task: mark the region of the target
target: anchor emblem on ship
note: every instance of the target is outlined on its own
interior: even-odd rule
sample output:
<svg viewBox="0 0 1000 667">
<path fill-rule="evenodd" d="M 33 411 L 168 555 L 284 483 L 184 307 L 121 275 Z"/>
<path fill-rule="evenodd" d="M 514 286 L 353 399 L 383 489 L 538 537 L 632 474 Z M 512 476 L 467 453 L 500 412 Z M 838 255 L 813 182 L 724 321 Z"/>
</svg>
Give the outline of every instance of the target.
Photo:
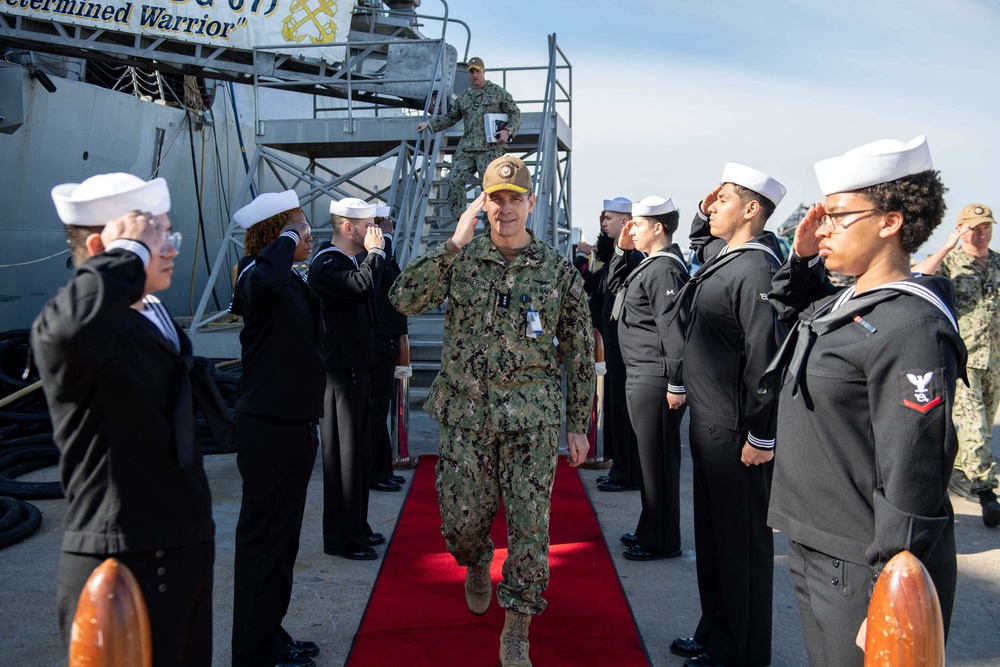
<svg viewBox="0 0 1000 667">
<path fill-rule="evenodd" d="M 308 36 L 313 44 L 336 42 L 337 27 L 332 19 L 335 15 L 337 10 L 337 0 L 319 0 L 315 10 L 310 6 L 308 0 L 294 0 L 290 6 L 290 14 L 283 19 L 282 36 L 288 41 L 299 43 Z M 310 24 L 314 26 L 318 34 L 299 34 L 299 29 Z M 324 23 L 324 17 L 328 17 L 331 19 Z"/>
</svg>

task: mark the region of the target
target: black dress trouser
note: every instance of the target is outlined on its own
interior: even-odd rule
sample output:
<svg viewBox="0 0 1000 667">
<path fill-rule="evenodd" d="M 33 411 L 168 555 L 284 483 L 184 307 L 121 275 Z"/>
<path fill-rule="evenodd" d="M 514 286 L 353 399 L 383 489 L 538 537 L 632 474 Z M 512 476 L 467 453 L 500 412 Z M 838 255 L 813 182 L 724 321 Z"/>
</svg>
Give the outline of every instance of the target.
<svg viewBox="0 0 1000 667">
<path fill-rule="evenodd" d="M 613 465 L 608 474 L 610 482 L 624 486 L 636 487 L 640 485 L 642 477 L 636 437 L 630 422 L 625 390 L 627 370 L 619 348 L 617 338 L 609 338 L 605 342 L 605 353 L 607 372 L 605 379 L 604 415 L 605 423 L 605 458 L 613 458 Z M 609 437 L 612 445 L 609 452 Z"/>
<path fill-rule="evenodd" d="M 773 535 L 766 522 L 773 462 L 757 466 L 745 466 L 740 460 L 747 433 L 727 429 L 700 418 L 697 410 L 692 408 L 690 424 L 690 442 L 693 465 L 693 495 L 697 573 L 702 614 L 694 638 L 707 647 L 707 653 L 720 664 L 737 667 L 759 667 L 771 664 L 772 599 L 773 590 Z"/>
<path fill-rule="evenodd" d="M 367 521 L 371 470 L 371 412 L 369 368 L 327 370 L 327 383 L 324 401 L 325 411 L 320 423 L 323 457 L 324 487 L 323 535 L 325 552 L 350 553 L 367 548 L 367 538 L 373 533 Z"/>
<path fill-rule="evenodd" d="M 297 555 L 309 480 L 313 469 L 317 446 L 316 420 L 289 420 L 237 412 L 236 419 L 237 462 L 243 481 L 242 503 L 235 536 L 234 591 L 232 650 L 234 667 L 270 666 L 287 658 L 286 642 L 280 627 L 291 598 L 294 565 Z"/>
<path fill-rule="evenodd" d="M 641 473 L 641 513 L 635 533 L 640 548 L 651 553 L 660 554 L 676 552 L 681 549 L 679 480 L 680 464 L 680 424 L 684 408 L 672 411 L 665 400 L 669 381 L 663 377 L 630 375 L 626 382 L 626 393 L 630 420 L 637 439 Z"/>
<path fill-rule="evenodd" d="M 395 383 L 394 375 L 399 348 L 399 336 L 377 336 L 376 341 L 377 362 L 371 369 L 371 409 L 372 415 L 371 438 L 372 445 L 371 482 L 387 482 L 393 473 L 392 463 L 393 455 L 387 424 Z"/>
</svg>

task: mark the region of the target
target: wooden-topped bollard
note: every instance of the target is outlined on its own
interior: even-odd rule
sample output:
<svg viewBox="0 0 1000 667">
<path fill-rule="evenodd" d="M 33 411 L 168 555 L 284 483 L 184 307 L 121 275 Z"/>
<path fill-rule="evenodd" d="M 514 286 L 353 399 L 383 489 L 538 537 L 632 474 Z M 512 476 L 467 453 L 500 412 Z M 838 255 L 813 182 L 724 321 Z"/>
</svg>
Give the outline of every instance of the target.
<svg viewBox="0 0 1000 667">
<path fill-rule="evenodd" d="M 923 564 L 908 551 L 902 551 L 891 559 L 880 574 L 871 598 L 868 611 L 864 663 L 866 667 L 882 667 L 917 666 L 938 667 L 944 665 L 945 647 L 943 620 L 939 601 L 933 581 Z"/>
<path fill-rule="evenodd" d="M 147 608 L 138 582 L 126 566 L 114 558 L 107 558 L 89 577 L 80 596 L 72 627 L 69 654 L 69 667 L 152 667 L 152 642 Z"/>
</svg>

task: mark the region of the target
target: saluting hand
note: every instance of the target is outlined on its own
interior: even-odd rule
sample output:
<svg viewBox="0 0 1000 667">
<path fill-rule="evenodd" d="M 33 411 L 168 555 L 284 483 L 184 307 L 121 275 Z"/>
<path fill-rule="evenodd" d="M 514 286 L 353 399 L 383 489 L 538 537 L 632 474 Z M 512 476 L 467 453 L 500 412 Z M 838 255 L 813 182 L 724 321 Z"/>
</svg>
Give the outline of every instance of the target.
<svg viewBox="0 0 1000 667">
<path fill-rule="evenodd" d="M 577 245 L 577 251 L 589 255 L 593 249 L 591 245 L 586 242 L 581 240 Z"/>
<path fill-rule="evenodd" d="M 473 240 L 474 232 L 478 222 L 478 214 L 484 209 L 487 195 L 482 192 L 467 208 L 465 212 L 461 215 L 451 239 L 457 248 L 462 248 Z"/>
<path fill-rule="evenodd" d="M 384 249 L 384 240 L 382 230 L 377 226 L 373 224 L 367 228 L 364 244 L 364 247 L 369 251 L 375 248 Z"/>
<path fill-rule="evenodd" d="M 105 226 L 100 235 L 102 244 L 106 247 L 113 241 L 119 239 L 127 239 L 141 242 L 154 254 L 160 252 L 165 240 L 165 230 L 157 216 L 153 216 L 151 213 L 135 210 L 111 221 Z"/>
<path fill-rule="evenodd" d="M 723 185 L 719 185 L 705 196 L 700 205 L 701 211 L 705 216 L 709 216 L 708 210 L 716 200 Z"/>
<path fill-rule="evenodd" d="M 794 252 L 796 256 L 804 258 L 813 257 L 819 253 L 819 240 L 816 234 L 820 227 L 820 221 L 825 212 L 823 203 L 815 203 L 808 211 L 796 229 L 792 246 Z"/>
<path fill-rule="evenodd" d="M 616 242 L 619 248 L 623 250 L 633 250 L 635 245 L 630 233 L 633 227 L 633 223 L 631 219 L 627 219 L 623 225 L 618 238 Z"/>
</svg>

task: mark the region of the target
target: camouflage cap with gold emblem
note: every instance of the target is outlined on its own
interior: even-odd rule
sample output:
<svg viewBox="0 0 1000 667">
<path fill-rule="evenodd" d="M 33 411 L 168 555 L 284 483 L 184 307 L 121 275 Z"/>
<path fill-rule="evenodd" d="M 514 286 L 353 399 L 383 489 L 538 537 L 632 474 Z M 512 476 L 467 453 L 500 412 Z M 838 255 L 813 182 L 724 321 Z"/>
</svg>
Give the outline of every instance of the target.
<svg viewBox="0 0 1000 667">
<path fill-rule="evenodd" d="M 485 65 L 483 60 L 478 57 L 473 57 L 468 61 L 467 66 L 467 70 L 480 69 L 485 69 Z"/>
<path fill-rule="evenodd" d="M 991 224 L 996 223 L 991 210 L 989 207 L 982 204 L 973 203 L 963 208 L 958 215 L 958 227 L 965 226 L 972 228 L 984 224 Z"/>
<path fill-rule="evenodd" d="M 530 194 L 532 185 L 530 173 L 526 165 L 517 157 L 505 155 L 498 158 L 489 164 L 485 172 L 483 180 L 483 191 L 488 194 L 501 190 L 509 190 L 524 194 Z"/>
</svg>

